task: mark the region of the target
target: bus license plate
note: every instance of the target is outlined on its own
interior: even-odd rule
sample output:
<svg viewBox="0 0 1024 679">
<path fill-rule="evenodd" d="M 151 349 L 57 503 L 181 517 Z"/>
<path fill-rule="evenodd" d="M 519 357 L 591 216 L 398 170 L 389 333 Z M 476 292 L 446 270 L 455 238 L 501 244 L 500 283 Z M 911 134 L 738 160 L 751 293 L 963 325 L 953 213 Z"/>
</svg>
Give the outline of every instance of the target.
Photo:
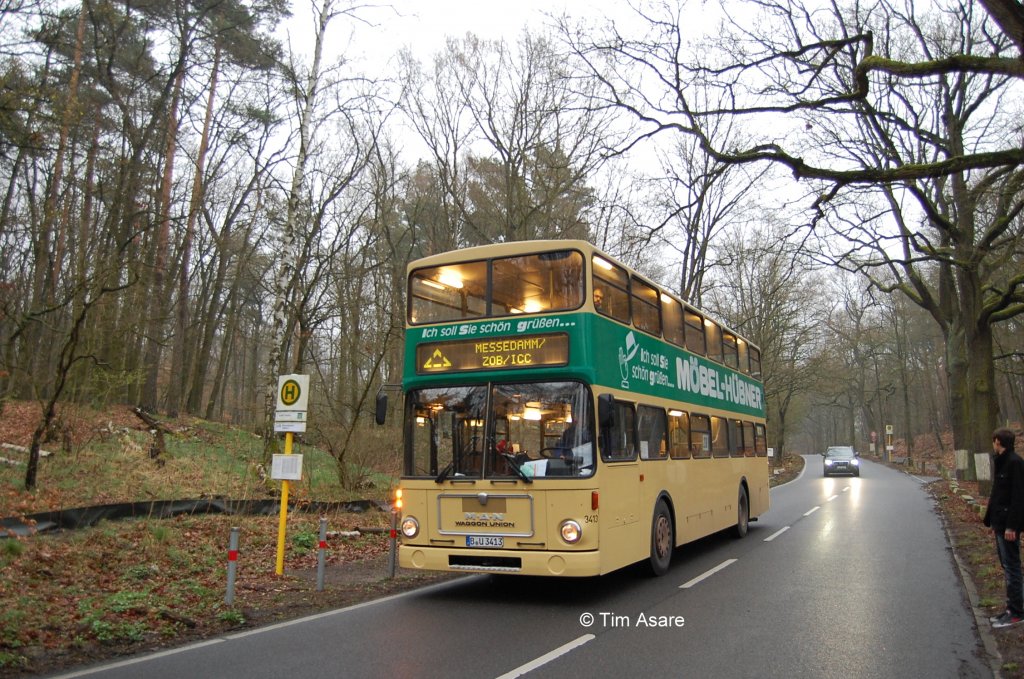
<svg viewBox="0 0 1024 679">
<path fill-rule="evenodd" d="M 496 548 L 503 548 L 503 536 L 466 536 L 466 546 L 469 547 Z"/>
</svg>

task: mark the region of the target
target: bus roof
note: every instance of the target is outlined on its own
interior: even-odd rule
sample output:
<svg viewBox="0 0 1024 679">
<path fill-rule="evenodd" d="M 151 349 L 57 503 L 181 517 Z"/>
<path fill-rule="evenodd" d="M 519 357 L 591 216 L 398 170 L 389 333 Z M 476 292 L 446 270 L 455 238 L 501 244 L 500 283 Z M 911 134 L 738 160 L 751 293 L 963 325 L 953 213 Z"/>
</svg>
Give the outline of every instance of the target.
<svg viewBox="0 0 1024 679">
<path fill-rule="evenodd" d="M 608 254 L 588 241 L 577 239 L 539 239 L 533 240 L 502 242 L 468 247 L 430 255 L 410 262 L 407 267 L 407 276 L 417 269 L 453 263 L 551 251 L 576 249 L 590 256 L 597 255 L 626 270 L 631 276 L 635 276 L 654 286 L 661 292 L 671 297 L 716 323 L 725 331 L 742 338 L 754 348 L 761 348 L 704 309 L 686 301 L 678 294 L 668 289 Z"/>
<path fill-rule="evenodd" d="M 577 249 L 587 253 L 597 253 L 613 262 L 617 260 L 601 252 L 598 248 L 587 241 L 581 240 L 527 240 L 496 243 L 469 247 L 445 252 L 427 256 L 410 262 L 408 266 L 408 272 L 420 268 L 475 259 L 481 259 L 555 250 Z M 621 266 L 627 267 L 619 262 L 615 262 Z"/>
</svg>

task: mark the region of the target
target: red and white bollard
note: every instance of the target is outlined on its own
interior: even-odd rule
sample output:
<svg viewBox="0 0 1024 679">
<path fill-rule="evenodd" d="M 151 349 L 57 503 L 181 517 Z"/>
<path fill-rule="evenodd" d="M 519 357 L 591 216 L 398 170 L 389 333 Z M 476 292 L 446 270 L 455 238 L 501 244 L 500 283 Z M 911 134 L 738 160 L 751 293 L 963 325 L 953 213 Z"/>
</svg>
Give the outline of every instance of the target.
<svg viewBox="0 0 1024 679">
<path fill-rule="evenodd" d="M 325 559 L 325 553 L 327 545 L 326 538 L 326 528 L 327 522 L 326 518 L 321 517 L 319 525 L 319 540 L 318 553 L 317 576 L 317 591 L 323 591 L 324 587 Z"/>
<path fill-rule="evenodd" d="M 389 533 L 389 579 L 393 579 L 396 575 L 397 559 L 397 545 L 398 523 L 398 509 L 392 509 L 391 526 Z"/>
<path fill-rule="evenodd" d="M 227 589 L 225 599 L 225 603 L 229 606 L 233 604 L 237 565 L 239 538 L 239 527 L 232 527 L 230 535 L 229 544 L 227 574 Z"/>
</svg>

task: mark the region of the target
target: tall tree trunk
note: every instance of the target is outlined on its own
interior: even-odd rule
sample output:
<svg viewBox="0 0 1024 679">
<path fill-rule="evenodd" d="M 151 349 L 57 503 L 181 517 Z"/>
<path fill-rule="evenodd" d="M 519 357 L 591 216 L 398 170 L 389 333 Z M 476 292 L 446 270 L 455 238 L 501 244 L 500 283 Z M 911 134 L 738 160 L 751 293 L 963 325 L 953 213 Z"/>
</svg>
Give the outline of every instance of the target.
<svg viewBox="0 0 1024 679">
<path fill-rule="evenodd" d="M 99 151 L 99 134 L 100 130 L 98 122 L 94 122 L 89 149 L 87 153 L 85 173 L 83 180 L 83 196 L 81 209 L 78 219 L 77 248 L 74 269 L 75 292 L 72 304 L 72 317 L 77 318 L 82 312 L 87 300 L 89 276 L 89 235 L 92 229 L 92 214 L 94 201 L 96 164 Z M 87 383 L 79 386 L 79 396 L 89 387 Z"/>
<path fill-rule="evenodd" d="M 976 453 L 991 451 L 992 432 L 1000 425 L 1000 412 L 996 389 L 994 355 L 994 342 L 992 328 L 988 323 L 980 322 L 974 328 L 973 337 L 969 338 L 967 355 L 968 361 L 968 379 L 969 397 L 973 405 L 971 423 L 971 450 Z"/>
<path fill-rule="evenodd" d="M 220 40 L 215 40 L 214 57 L 209 86 L 209 91 L 189 208 L 183 240 L 181 265 L 179 277 L 175 340 L 171 366 L 171 381 L 169 386 L 168 403 L 169 414 L 176 417 L 181 408 L 182 395 L 187 390 L 190 371 L 184 368 L 187 364 L 186 357 L 187 333 L 189 322 L 189 289 L 190 261 L 195 225 L 203 199 L 204 191 L 203 177 L 211 127 L 221 54 Z"/>
<path fill-rule="evenodd" d="M 218 357 L 217 366 L 205 415 L 206 419 L 213 420 L 218 407 L 222 407 L 223 399 L 222 395 L 232 348 L 237 332 L 239 317 L 238 289 L 241 276 L 236 274 L 231 290 L 226 301 L 229 305 L 225 327 L 223 331 L 223 340 Z"/>
<path fill-rule="evenodd" d="M 144 361 L 146 375 L 140 406 L 145 411 L 156 412 L 158 408 L 158 391 L 159 371 L 164 340 L 165 323 L 170 303 L 169 287 L 165 286 L 165 279 L 169 246 L 171 217 L 170 213 L 174 163 L 178 130 L 178 108 L 184 73 L 182 68 L 175 81 L 169 115 L 159 209 L 159 225 L 157 230 L 150 290 L 151 314 L 148 324 L 146 351 Z M 179 304 L 185 304 L 186 300 L 179 300 Z"/>
<path fill-rule="evenodd" d="M 54 220 L 59 207 L 59 198 L 62 190 L 65 156 L 67 152 L 67 142 L 73 120 L 78 117 L 78 91 L 81 69 L 87 12 L 86 2 L 82 1 L 76 32 L 76 38 L 73 56 L 73 65 L 68 90 L 68 97 L 62 117 L 62 122 L 58 140 L 58 148 L 53 173 L 51 189 L 47 199 L 46 220 Z M 51 304 L 56 291 L 67 239 L 67 220 L 59 220 L 56 238 L 56 247 L 50 273 L 49 295 Z"/>
<path fill-rule="evenodd" d="M 278 442 L 272 428 L 276 398 L 277 379 L 281 371 L 286 338 L 289 330 L 286 326 L 288 300 L 293 297 L 296 278 L 295 266 L 298 258 L 296 250 L 298 211 L 309 147 L 312 116 L 315 108 L 323 49 L 327 27 L 332 17 L 331 10 L 332 0 L 323 0 L 318 19 L 318 28 L 314 44 L 313 63 L 302 91 L 299 136 L 299 147 L 288 198 L 286 219 L 282 241 L 280 264 L 273 283 L 274 300 L 271 315 L 271 340 L 265 391 L 263 426 L 265 459 L 267 463 Z"/>
<path fill-rule="evenodd" d="M 29 455 L 25 479 L 25 490 L 32 490 L 36 487 L 38 471 L 39 454 L 43 436 L 50 426 L 56 414 L 56 405 L 64 390 L 72 366 L 76 360 L 76 353 L 78 349 L 81 331 L 92 304 L 104 294 L 104 290 L 100 289 L 95 299 L 85 303 L 79 313 L 72 321 L 71 330 L 61 345 L 53 386 L 43 407 L 43 413 L 39 423 L 33 433 L 29 448 Z"/>
</svg>

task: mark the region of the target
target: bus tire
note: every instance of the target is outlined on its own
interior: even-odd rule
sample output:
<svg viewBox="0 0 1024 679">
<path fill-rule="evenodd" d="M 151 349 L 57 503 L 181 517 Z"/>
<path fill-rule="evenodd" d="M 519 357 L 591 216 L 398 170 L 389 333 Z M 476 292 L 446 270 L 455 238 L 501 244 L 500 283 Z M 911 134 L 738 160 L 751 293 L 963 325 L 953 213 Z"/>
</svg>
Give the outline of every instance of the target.
<svg viewBox="0 0 1024 679">
<path fill-rule="evenodd" d="M 653 575 L 658 576 L 664 575 L 668 571 L 674 547 L 674 530 L 671 515 L 664 499 L 659 499 L 655 507 L 652 521 L 651 538 L 651 545 L 649 565 Z"/>
<path fill-rule="evenodd" d="M 734 535 L 737 539 L 741 539 L 747 535 L 749 526 L 749 498 L 745 487 L 742 484 L 739 488 L 737 510 L 737 523 L 733 528 Z"/>
</svg>

